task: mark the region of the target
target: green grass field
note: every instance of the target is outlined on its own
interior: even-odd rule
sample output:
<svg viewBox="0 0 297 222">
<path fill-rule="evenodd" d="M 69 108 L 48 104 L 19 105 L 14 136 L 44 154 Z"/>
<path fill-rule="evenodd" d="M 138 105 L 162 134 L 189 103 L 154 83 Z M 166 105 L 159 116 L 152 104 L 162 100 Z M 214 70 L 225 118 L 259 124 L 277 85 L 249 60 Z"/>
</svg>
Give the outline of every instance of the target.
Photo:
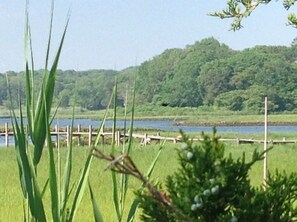
<svg viewBox="0 0 297 222">
<path fill-rule="evenodd" d="M 0 196 L 1 194 L 0 203 L 1 208 L 0 213 L 0 221 L 22 221 L 23 207 L 22 196 L 19 181 L 16 160 L 13 147 L 9 148 L 0 148 Z M 107 163 L 101 160 L 94 159 L 92 165 L 90 175 L 90 180 L 94 190 L 101 211 L 105 221 L 116 221 L 116 217 L 113 205 L 112 196 L 112 188 L 111 175 L 109 171 L 103 171 Z M 297 145 L 285 145 L 283 146 L 276 146 L 269 152 L 268 157 L 269 170 L 273 173 L 277 169 L 280 171 L 292 172 L 296 170 Z M 151 178 L 156 181 L 164 181 L 167 175 L 172 174 L 178 167 L 177 156 L 175 150 L 179 148 L 180 144 L 167 143 Z M 149 145 L 145 147 L 135 144 L 133 148 L 133 153 L 132 157 L 141 171 L 145 173 L 158 151 L 159 145 Z M 238 145 L 231 143 L 226 143 L 226 155 L 231 153 L 234 158 L 239 158 L 245 151 L 247 161 L 255 149 L 263 150 L 262 145 Z M 74 181 L 78 181 L 79 173 L 89 152 L 88 148 L 76 147 L 74 150 L 74 163 L 73 176 L 70 178 Z M 91 203 L 87 189 L 77 214 L 76 221 L 94 221 L 93 216 Z M 257 186 L 261 184 L 263 166 L 261 161 L 255 164 L 250 173 L 250 177 L 253 185 Z M 38 171 L 40 184 L 45 183 L 47 176 L 47 153 L 45 149 Z M 133 199 L 133 192 L 141 186 L 141 183 L 133 178 L 129 179 L 129 186 L 127 202 L 131 203 Z M 61 150 L 61 159 L 63 164 L 66 155 L 66 147 Z M 50 203 L 49 193 L 45 193 L 45 197 L 49 206 L 45 208 L 50 209 Z M 100 148 L 109 154 L 110 146 L 104 146 Z"/>
</svg>

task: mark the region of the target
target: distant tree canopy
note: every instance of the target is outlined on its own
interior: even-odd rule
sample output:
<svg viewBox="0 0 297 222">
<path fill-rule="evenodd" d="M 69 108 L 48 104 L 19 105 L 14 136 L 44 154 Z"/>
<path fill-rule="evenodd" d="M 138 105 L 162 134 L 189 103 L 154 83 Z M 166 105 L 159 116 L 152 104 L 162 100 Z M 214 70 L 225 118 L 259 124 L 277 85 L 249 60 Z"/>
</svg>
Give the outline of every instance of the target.
<svg viewBox="0 0 297 222">
<path fill-rule="evenodd" d="M 267 4 L 271 2 L 271 0 L 229 0 L 227 3 L 227 8 L 224 10 L 213 13 L 210 13 L 210 15 L 219 17 L 223 19 L 227 18 L 231 18 L 234 20 L 231 24 L 231 29 L 233 30 L 237 30 L 241 28 L 242 28 L 242 20 L 247 17 L 250 16 L 253 11 L 260 5 Z M 297 27 L 297 19 L 296 14 L 290 13 L 288 15 L 288 24 L 294 26 L 292 27 Z M 283 0 L 283 7 L 287 10 L 288 10 L 294 5 L 297 0 Z"/>
<path fill-rule="evenodd" d="M 74 104 L 88 110 L 105 109 L 112 94 L 116 76 L 118 87 L 118 105 L 124 105 L 127 93 L 131 93 L 135 81 L 136 99 L 136 104 L 178 107 L 188 107 L 211 106 L 217 109 L 252 112 L 256 113 L 262 111 L 264 97 L 268 95 L 270 103 L 270 110 L 275 112 L 292 111 L 297 111 L 297 45 L 292 43 L 291 47 L 279 46 L 259 46 L 239 51 L 233 50 L 226 45 L 219 43 L 215 38 L 207 38 L 181 49 L 169 49 L 136 67 L 131 67 L 121 71 L 107 70 L 96 70 L 80 71 L 68 70 L 64 71 L 59 70 L 55 92 L 55 102 L 64 108 Z M 9 85 L 14 101 L 20 100 L 24 103 L 24 90 L 23 73 L 8 72 Z M 6 77 L 0 73 L 0 105 L 7 107 L 11 106 L 7 93 Z M 41 82 L 42 70 L 36 72 L 36 83 Z M 17 101 L 14 105 L 19 105 Z"/>
</svg>

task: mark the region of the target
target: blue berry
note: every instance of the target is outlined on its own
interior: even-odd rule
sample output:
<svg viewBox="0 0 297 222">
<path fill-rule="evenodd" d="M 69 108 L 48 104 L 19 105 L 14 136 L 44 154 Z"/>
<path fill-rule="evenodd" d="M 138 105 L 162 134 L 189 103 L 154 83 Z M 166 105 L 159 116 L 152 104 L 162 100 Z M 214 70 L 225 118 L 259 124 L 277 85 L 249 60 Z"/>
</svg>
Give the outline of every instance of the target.
<svg viewBox="0 0 297 222">
<path fill-rule="evenodd" d="M 219 191 L 219 187 L 217 184 L 215 187 L 211 188 L 211 193 L 213 194 L 217 194 Z"/>
<path fill-rule="evenodd" d="M 194 154 L 192 152 L 188 152 L 187 155 L 187 159 L 190 160 L 193 158 Z"/>
<path fill-rule="evenodd" d="M 209 189 L 205 189 L 207 190 L 204 190 L 203 195 L 206 196 L 210 196 L 211 192 Z"/>
<path fill-rule="evenodd" d="M 184 142 L 184 143 L 181 144 L 181 148 L 183 149 L 187 149 L 188 148 L 188 144 Z"/>
</svg>

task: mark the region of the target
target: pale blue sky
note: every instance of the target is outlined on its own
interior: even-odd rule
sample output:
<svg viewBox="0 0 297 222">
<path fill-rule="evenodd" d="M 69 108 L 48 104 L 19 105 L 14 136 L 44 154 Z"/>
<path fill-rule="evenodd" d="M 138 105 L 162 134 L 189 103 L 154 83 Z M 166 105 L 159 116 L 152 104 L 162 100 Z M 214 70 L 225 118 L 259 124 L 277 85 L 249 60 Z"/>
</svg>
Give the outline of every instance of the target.
<svg viewBox="0 0 297 222">
<path fill-rule="evenodd" d="M 242 49 L 259 45 L 284 45 L 289 46 L 293 38 L 297 37 L 297 29 L 286 26 L 287 12 L 282 6 L 282 1 L 273 2 L 266 6 L 261 6 L 251 17 L 244 21 L 244 29 L 236 32 L 229 31 L 231 20 L 222 20 L 207 15 L 207 13 L 225 8 L 226 0 L 210 0 L 206 1 L 192 0 L 81 0 L 56 0 L 53 39 L 53 52 L 55 52 L 66 20 L 68 9 L 71 8 L 71 17 L 68 31 L 59 67 L 64 70 L 69 69 L 81 70 L 94 69 L 121 69 L 141 63 L 161 53 L 167 48 L 182 48 L 204 38 L 212 36 L 234 49 Z M 0 72 L 11 70 L 18 71 L 23 70 L 23 62 L 24 54 L 23 46 L 24 16 L 25 0 L 0 0 Z M 36 68 L 42 68 L 44 64 L 49 22 L 50 8 L 50 0 L 30 0 L 30 18 L 32 29 L 33 46 Z"/>
</svg>

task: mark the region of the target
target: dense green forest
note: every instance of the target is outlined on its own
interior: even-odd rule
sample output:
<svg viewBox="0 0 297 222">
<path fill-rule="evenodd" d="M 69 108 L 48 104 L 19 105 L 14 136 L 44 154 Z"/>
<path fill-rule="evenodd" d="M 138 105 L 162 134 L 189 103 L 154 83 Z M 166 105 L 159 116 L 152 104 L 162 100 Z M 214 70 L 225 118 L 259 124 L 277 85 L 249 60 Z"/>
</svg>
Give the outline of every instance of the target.
<svg viewBox="0 0 297 222">
<path fill-rule="evenodd" d="M 207 38 L 181 49 L 167 49 L 161 54 L 137 66 L 120 71 L 108 70 L 99 70 L 77 71 L 71 70 L 59 71 L 55 92 L 55 102 L 62 107 L 67 107 L 73 104 L 82 108 L 90 110 L 104 109 L 108 104 L 116 78 L 119 91 L 118 104 L 124 107 L 126 95 L 132 92 L 135 79 L 136 104 L 178 107 L 192 107 L 207 106 L 219 109 L 256 113 L 262 111 L 264 97 L 269 96 L 270 110 L 274 112 L 292 111 L 297 110 L 297 46 L 293 40 L 291 47 L 279 46 L 258 46 L 238 51 L 232 49 L 213 38 Z M 7 107 L 11 106 L 8 97 L 6 76 L 8 76 L 10 90 L 15 102 L 20 99 L 24 104 L 24 78 L 23 73 L 17 73 L 10 71 L 0 75 L 0 105 Z M 37 70 L 35 83 L 41 83 L 43 70 Z"/>
</svg>

